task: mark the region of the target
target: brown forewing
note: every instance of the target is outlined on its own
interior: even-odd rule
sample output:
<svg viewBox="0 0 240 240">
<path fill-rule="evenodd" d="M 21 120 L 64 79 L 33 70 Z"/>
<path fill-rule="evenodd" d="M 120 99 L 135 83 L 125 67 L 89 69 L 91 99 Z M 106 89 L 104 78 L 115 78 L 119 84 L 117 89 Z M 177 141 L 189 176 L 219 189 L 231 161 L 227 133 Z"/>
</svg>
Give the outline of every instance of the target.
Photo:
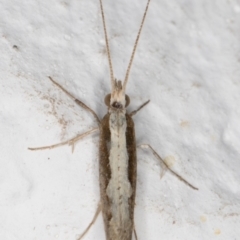
<svg viewBox="0 0 240 240">
<path fill-rule="evenodd" d="M 100 126 L 100 132 L 99 155 L 99 165 L 100 191 L 102 211 L 105 229 L 106 237 L 107 240 L 115 240 L 110 238 L 109 229 L 109 223 L 112 217 L 111 213 L 110 202 L 109 198 L 107 196 L 106 191 L 111 175 L 109 160 L 109 155 L 110 137 L 109 120 L 110 114 L 106 114 L 102 120 Z M 129 158 L 128 167 L 128 175 L 129 179 L 132 189 L 132 195 L 129 199 L 129 203 L 130 215 L 129 224 L 132 224 L 131 229 L 133 229 L 134 210 L 136 189 L 136 172 L 137 168 L 136 155 L 136 145 L 135 138 L 134 123 L 131 117 L 126 113 L 127 128 L 126 133 L 126 141 L 128 154 Z M 129 239 L 123 239 L 126 240 L 131 240 L 132 236 L 132 232 Z"/>
</svg>

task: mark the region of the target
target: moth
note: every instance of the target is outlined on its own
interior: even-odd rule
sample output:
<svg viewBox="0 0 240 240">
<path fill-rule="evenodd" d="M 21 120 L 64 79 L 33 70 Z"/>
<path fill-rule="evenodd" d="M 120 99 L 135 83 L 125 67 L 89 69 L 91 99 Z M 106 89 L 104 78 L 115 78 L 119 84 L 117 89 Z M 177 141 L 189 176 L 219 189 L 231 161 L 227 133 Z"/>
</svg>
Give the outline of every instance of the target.
<svg viewBox="0 0 240 240">
<path fill-rule="evenodd" d="M 126 93 L 126 87 L 130 71 L 134 56 L 143 26 L 150 2 L 150 0 L 148 0 L 133 49 L 125 78 L 123 82 L 114 78 L 107 33 L 102 0 L 100 0 L 100 6 L 109 65 L 111 82 L 111 93 L 105 96 L 105 103 L 108 109 L 107 113 L 101 121 L 95 112 L 89 107 L 81 101 L 77 99 L 50 77 L 49 78 L 54 84 L 65 92 L 69 96 L 74 99 L 75 103 L 79 105 L 91 113 L 98 123 L 98 127 L 67 141 L 49 146 L 28 149 L 32 150 L 47 149 L 69 144 L 74 148 L 75 142 L 94 132 L 99 131 L 99 174 L 100 196 L 100 203 L 93 219 L 86 229 L 78 239 L 81 240 L 93 224 L 100 212 L 102 212 L 105 228 L 106 240 L 132 240 L 133 232 L 137 240 L 137 236 L 134 225 L 134 210 L 136 190 L 137 170 L 136 143 L 133 116 L 146 105 L 148 104 L 150 100 L 147 101 L 134 111 L 128 113 L 126 109 L 130 102 L 130 98 Z M 152 147 L 147 144 L 143 144 L 138 147 L 148 148 L 159 160 L 164 168 L 168 168 L 166 164 Z M 169 169 L 173 174 L 192 188 L 197 189 L 176 173 Z"/>
</svg>

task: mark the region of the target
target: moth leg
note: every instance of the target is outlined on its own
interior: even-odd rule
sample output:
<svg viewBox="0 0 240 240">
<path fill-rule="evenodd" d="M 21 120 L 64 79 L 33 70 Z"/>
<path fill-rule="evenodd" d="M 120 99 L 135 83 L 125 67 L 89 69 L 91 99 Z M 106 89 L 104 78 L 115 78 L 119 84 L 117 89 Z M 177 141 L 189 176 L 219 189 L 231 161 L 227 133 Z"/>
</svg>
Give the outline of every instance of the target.
<svg viewBox="0 0 240 240">
<path fill-rule="evenodd" d="M 134 224 L 133 228 L 135 240 L 139 240 L 138 239 L 136 231 L 135 226 Z"/>
<path fill-rule="evenodd" d="M 101 211 L 101 204 L 99 203 L 96 211 L 94 216 L 92 220 L 88 226 L 80 236 L 77 240 L 81 240 L 89 230 L 91 227 L 95 222 L 98 216 Z"/>
<path fill-rule="evenodd" d="M 183 182 L 190 187 L 195 190 L 197 190 L 199 189 L 195 187 L 182 177 L 174 171 L 168 167 L 168 166 L 164 161 L 152 147 L 148 144 L 142 144 L 137 147 L 139 147 L 145 149 L 147 148 L 151 150 L 154 155 L 160 162 L 165 169 L 167 168 L 172 174 L 176 176 L 179 180 Z"/>
<path fill-rule="evenodd" d="M 64 92 L 71 98 L 76 102 L 74 103 L 76 103 L 83 108 L 88 111 L 91 112 L 91 113 L 97 121 L 99 125 L 100 121 L 96 113 L 89 107 L 81 101 L 77 99 L 64 88 L 59 84 L 55 81 L 49 76 L 49 78 L 51 81 L 53 83 L 58 87 Z"/>
<path fill-rule="evenodd" d="M 30 150 L 38 150 L 51 149 L 65 145 L 67 145 L 67 144 L 71 146 L 72 146 L 72 153 L 74 150 L 74 146 L 77 141 L 87 136 L 92 133 L 97 131 L 100 128 L 94 128 L 84 133 L 80 134 L 73 138 L 63 142 L 47 146 L 32 148 L 27 148 Z"/>
<path fill-rule="evenodd" d="M 132 117 L 134 115 L 139 111 L 151 101 L 149 100 L 144 103 L 139 107 L 135 110 L 130 113 L 129 115 Z"/>
</svg>

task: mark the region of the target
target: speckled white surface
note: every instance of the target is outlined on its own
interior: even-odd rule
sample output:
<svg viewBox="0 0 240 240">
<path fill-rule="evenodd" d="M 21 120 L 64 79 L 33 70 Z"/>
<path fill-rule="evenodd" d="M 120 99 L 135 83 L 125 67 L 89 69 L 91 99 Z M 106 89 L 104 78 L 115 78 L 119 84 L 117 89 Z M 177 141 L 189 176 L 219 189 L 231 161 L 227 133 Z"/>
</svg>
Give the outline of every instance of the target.
<svg viewBox="0 0 240 240">
<path fill-rule="evenodd" d="M 192 190 L 168 172 L 160 180 L 160 166 L 150 152 L 138 150 L 138 174 L 135 224 L 139 239 L 190 240 L 238 240 L 240 235 L 240 107 L 240 4 L 238 0 L 203 1 L 181 0 L 152 0 L 137 51 L 131 72 L 127 92 L 131 99 L 129 110 L 133 110 L 147 99 L 151 99 L 150 104 L 135 116 L 137 142 L 151 144 L 173 169 L 194 185 L 198 187 L 199 191 Z M 92 116 L 77 106 L 48 80 L 47 76 L 51 76 L 77 97 L 93 108 L 101 118 L 107 112 L 103 100 L 110 88 L 109 74 L 99 6 L 99 1 L 81 0 L 63 1 L 55 0 L 31 1 L 3 0 L 0 4 L 0 56 L 0 129 L 1 133 L 0 144 L 1 151 L 0 166 L 0 239 L 9 240 L 75 240 L 88 224 L 95 212 L 99 199 L 98 176 L 98 138 L 96 133 L 77 143 L 73 155 L 69 146 L 51 150 L 30 152 L 27 148 L 31 146 L 42 146 L 65 140 L 85 131 L 97 125 Z M 134 0 L 103 0 L 104 5 L 115 76 L 119 79 L 123 79 L 146 2 Z M 105 239 L 102 219 L 100 216 L 84 239 Z"/>
</svg>

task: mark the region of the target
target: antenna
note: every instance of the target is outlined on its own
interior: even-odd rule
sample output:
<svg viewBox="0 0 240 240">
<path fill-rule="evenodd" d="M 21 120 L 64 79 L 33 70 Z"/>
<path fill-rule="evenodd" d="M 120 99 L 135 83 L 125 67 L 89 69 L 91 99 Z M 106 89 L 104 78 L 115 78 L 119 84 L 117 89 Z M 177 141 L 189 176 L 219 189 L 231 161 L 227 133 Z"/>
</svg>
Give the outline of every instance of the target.
<svg viewBox="0 0 240 240">
<path fill-rule="evenodd" d="M 102 17 L 103 24 L 104 30 L 105 39 L 107 51 L 108 57 L 108 59 L 110 71 L 111 82 L 112 90 L 115 88 L 115 84 L 113 70 L 111 59 L 109 47 L 109 45 L 107 33 L 105 21 L 105 18 L 103 9 L 102 0 L 100 0 L 101 13 Z"/>
<path fill-rule="evenodd" d="M 128 83 L 128 79 L 131 67 L 135 53 L 139 39 L 141 32 L 146 16 L 148 9 L 148 5 L 149 7 L 150 0 L 148 0 L 145 10 L 141 23 L 137 36 L 136 40 L 135 41 L 133 49 L 130 60 L 127 70 L 123 85 L 123 91 L 125 92 L 127 81 Z"/>
</svg>

